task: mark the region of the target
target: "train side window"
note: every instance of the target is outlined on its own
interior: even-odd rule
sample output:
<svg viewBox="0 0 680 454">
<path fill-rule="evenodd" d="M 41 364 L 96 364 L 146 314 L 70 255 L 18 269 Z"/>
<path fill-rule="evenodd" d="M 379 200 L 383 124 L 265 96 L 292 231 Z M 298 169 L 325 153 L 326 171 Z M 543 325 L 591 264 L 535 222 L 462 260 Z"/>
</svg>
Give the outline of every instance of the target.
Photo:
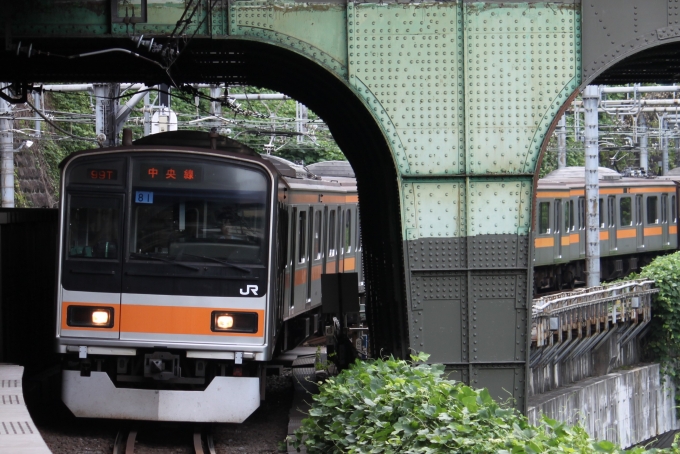
<svg viewBox="0 0 680 454">
<path fill-rule="evenodd" d="M 578 200 L 578 215 L 579 217 L 578 222 L 578 226 L 579 230 L 584 230 L 585 228 L 585 201 L 584 197 L 579 197 Z"/>
<path fill-rule="evenodd" d="M 561 199 L 556 199 L 554 202 L 554 217 L 553 221 L 554 231 L 555 235 L 560 233 L 560 227 L 561 229 L 560 223 L 561 203 L 562 203 Z"/>
<path fill-rule="evenodd" d="M 321 211 L 317 210 L 314 214 L 314 235 L 313 242 L 314 240 L 313 249 L 313 259 L 316 260 L 321 258 L 321 234 L 322 230 L 321 215 Z"/>
<path fill-rule="evenodd" d="M 600 228 L 605 228 L 607 225 L 612 228 L 612 222 L 614 222 L 614 199 L 609 196 L 608 203 L 609 222 L 607 224 L 607 218 L 605 217 L 604 204 L 604 199 L 599 197 L 598 204 L 598 208 L 599 220 Z"/>
<path fill-rule="evenodd" d="M 647 199 L 646 209 L 647 213 L 647 224 L 658 224 L 659 221 L 657 212 L 658 200 L 658 196 L 648 196 Z"/>
<path fill-rule="evenodd" d="M 539 202 L 539 234 L 550 234 L 549 219 L 550 202 Z"/>
<path fill-rule="evenodd" d="M 305 263 L 306 259 L 306 251 L 307 241 L 306 243 L 307 212 L 305 211 L 300 211 L 299 215 L 298 240 L 299 248 L 298 259 L 298 263 Z"/>
<path fill-rule="evenodd" d="M 351 251 L 351 247 L 352 243 L 351 242 L 351 211 L 349 208 L 346 212 L 345 223 L 345 253 L 350 253 Z"/>
<path fill-rule="evenodd" d="M 118 246 L 120 242 L 120 209 L 121 199 L 115 198 L 83 197 L 71 196 L 69 202 L 68 244 L 67 253 L 69 258 L 101 259 L 118 260 Z"/>
<path fill-rule="evenodd" d="M 607 225 L 610 227 L 616 227 L 616 197 L 612 196 L 608 196 L 610 197 L 606 200 L 609 205 L 607 205 L 607 210 L 608 220 Z M 601 226 L 604 227 L 604 222 Z"/>
<path fill-rule="evenodd" d="M 666 224 L 668 223 L 668 195 L 666 194 L 662 194 L 661 199 L 661 223 Z"/>
<path fill-rule="evenodd" d="M 671 198 L 671 215 L 672 223 L 676 223 L 677 222 L 676 211 L 677 207 L 676 206 L 676 197 L 674 194 Z"/>
<path fill-rule="evenodd" d="M 328 226 L 329 230 L 328 249 L 328 257 L 332 257 L 336 255 L 336 242 L 335 238 L 336 220 L 336 211 L 331 209 L 330 213 Z"/>
<path fill-rule="evenodd" d="M 620 220 L 621 226 L 632 226 L 632 203 L 630 197 L 621 197 L 619 201 L 620 216 Z"/>
<path fill-rule="evenodd" d="M 565 202 L 565 232 L 568 233 L 571 231 L 575 230 L 574 207 L 574 202 L 571 200 Z"/>
</svg>

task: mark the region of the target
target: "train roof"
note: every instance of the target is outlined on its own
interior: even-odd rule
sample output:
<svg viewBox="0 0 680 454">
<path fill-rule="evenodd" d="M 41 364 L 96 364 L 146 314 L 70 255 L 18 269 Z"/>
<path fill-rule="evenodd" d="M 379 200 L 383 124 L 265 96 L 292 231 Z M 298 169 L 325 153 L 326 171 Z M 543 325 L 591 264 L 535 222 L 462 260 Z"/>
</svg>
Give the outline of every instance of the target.
<svg viewBox="0 0 680 454">
<path fill-rule="evenodd" d="M 545 180 L 550 180 L 559 181 L 577 179 L 584 180 L 585 176 L 585 167 L 581 166 L 574 166 L 572 167 L 566 167 L 555 170 L 550 173 L 543 178 Z M 623 177 L 615 170 L 604 167 L 598 167 L 598 174 L 599 180 L 618 180 Z"/>
<path fill-rule="evenodd" d="M 579 188 L 583 189 L 585 184 L 585 169 L 582 165 L 555 170 L 546 176 L 538 181 L 538 190 L 562 190 L 566 191 L 573 188 Z M 611 169 L 603 167 L 598 168 L 599 183 L 600 187 L 628 187 L 633 186 L 654 187 L 674 185 L 672 178 L 654 177 L 626 177 Z"/>
<path fill-rule="evenodd" d="M 309 171 L 318 176 L 325 177 L 355 178 L 355 174 L 349 162 L 347 161 L 341 161 L 336 160 L 332 161 L 324 161 L 308 165 L 307 167 Z"/>
</svg>

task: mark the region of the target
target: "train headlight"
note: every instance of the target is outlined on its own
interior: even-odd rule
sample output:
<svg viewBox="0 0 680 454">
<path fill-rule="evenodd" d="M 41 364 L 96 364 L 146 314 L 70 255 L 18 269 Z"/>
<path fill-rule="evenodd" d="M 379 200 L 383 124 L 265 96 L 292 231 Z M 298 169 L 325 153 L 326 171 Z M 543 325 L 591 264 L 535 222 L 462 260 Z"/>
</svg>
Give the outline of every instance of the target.
<svg viewBox="0 0 680 454">
<path fill-rule="evenodd" d="M 212 314 L 211 331 L 216 332 L 253 333 L 258 333 L 258 314 L 253 312 L 239 312 L 217 311 L 213 311 Z"/>
<path fill-rule="evenodd" d="M 110 316 L 108 311 L 102 310 L 97 310 L 93 312 L 92 313 L 92 323 L 99 326 L 104 325 L 108 325 Z"/>
<path fill-rule="evenodd" d="M 216 319 L 216 328 L 224 330 L 233 328 L 234 321 L 233 316 L 229 315 L 219 315 Z"/>
<path fill-rule="evenodd" d="M 111 328 L 113 327 L 114 317 L 114 309 L 109 307 L 83 306 L 73 305 L 68 307 L 67 312 L 67 325 L 75 327 Z"/>
</svg>

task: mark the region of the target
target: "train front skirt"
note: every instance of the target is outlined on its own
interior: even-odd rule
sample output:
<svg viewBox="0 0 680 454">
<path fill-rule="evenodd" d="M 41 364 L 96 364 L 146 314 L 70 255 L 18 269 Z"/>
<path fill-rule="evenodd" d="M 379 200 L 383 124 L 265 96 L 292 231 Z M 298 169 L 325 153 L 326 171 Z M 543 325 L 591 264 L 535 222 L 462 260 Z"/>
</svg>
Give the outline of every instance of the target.
<svg viewBox="0 0 680 454">
<path fill-rule="evenodd" d="M 63 381 L 62 398 L 70 410 L 78 417 L 145 420 L 154 421 L 171 421 L 241 423 L 260 406 L 260 379 L 256 377 L 215 377 L 205 391 L 188 391 L 116 388 L 106 373 L 92 371 L 90 377 L 82 376 L 80 372 L 65 370 L 62 377 Z"/>
</svg>

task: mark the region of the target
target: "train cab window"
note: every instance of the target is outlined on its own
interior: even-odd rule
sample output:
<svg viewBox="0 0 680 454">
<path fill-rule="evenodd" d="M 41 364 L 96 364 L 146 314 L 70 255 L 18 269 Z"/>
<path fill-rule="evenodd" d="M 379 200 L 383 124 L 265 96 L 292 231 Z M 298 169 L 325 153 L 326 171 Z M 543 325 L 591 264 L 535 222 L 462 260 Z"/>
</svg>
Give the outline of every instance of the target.
<svg viewBox="0 0 680 454">
<path fill-rule="evenodd" d="M 345 243 L 344 248 L 345 253 L 351 253 L 351 225 L 352 227 L 351 220 L 351 210 L 348 209 L 346 212 L 345 221 L 345 230 L 344 239 Z"/>
<path fill-rule="evenodd" d="M 661 208 L 660 212 L 661 216 L 661 223 L 666 224 L 668 223 L 668 195 L 666 194 L 662 194 L 661 197 Z"/>
<path fill-rule="evenodd" d="M 306 263 L 306 249 L 307 244 L 306 240 L 307 238 L 306 234 L 307 230 L 307 211 L 300 211 L 299 215 L 298 234 L 298 243 L 299 247 L 298 258 L 298 263 Z"/>
<path fill-rule="evenodd" d="M 550 212 L 550 202 L 539 202 L 539 234 L 549 234 L 550 232 L 549 220 Z"/>
<path fill-rule="evenodd" d="M 322 228 L 321 215 L 321 211 L 317 210 L 314 214 L 314 226 L 313 249 L 313 259 L 316 260 L 321 258 L 321 236 Z"/>
<path fill-rule="evenodd" d="M 131 262 L 153 261 L 155 267 L 165 263 L 171 267 L 173 262 L 201 262 L 206 266 L 223 267 L 220 261 L 232 263 L 258 265 L 266 263 L 268 228 L 267 222 L 269 182 L 267 176 L 261 171 L 234 164 L 214 163 L 208 166 L 177 159 L 163 159 L 163 165 L 149 158 L 132 159 L 132 182 L 129 221 L 128 256 Z"/>
<path fill-rule="evenodd" d="M 90 197 L 71 196 L 69 202 L 69 214 L 67 254 L 69 258 L 86 259 L 105 259 L 114 260 L 118 259 L 118 247 L 120 243 L 120 198 Z"/>
<path fill-rule="evenodd" d="M 619 199 L 620 217 L 620 222 L 621 226 L 632 226 L 632 203 L 630 197 L 623 197 Z"/>
<path fill-rule="evenodd" d="M 659 221 L 657 212 L 658 198 L 657 196 L 648 196 L 647 199 L 646 209 L 647 215 L 647 224 L 657 224 Z"/>
<path fill-rule="evenodd" d="M 328 257 L 332 257 L 336 255 L 336 234 L 335 236 L 336 228 L 336 210 L 331 210 L 330 212 L 328 229 L 329 227 L 328 252 Z"/>
<path fill-rule="evenodd" d="M 578 226 L 579 230 L 584 230 L 585 228 L 585 201 L 584 197 L 579 197 L 578 200 Z"/>
</svg>

